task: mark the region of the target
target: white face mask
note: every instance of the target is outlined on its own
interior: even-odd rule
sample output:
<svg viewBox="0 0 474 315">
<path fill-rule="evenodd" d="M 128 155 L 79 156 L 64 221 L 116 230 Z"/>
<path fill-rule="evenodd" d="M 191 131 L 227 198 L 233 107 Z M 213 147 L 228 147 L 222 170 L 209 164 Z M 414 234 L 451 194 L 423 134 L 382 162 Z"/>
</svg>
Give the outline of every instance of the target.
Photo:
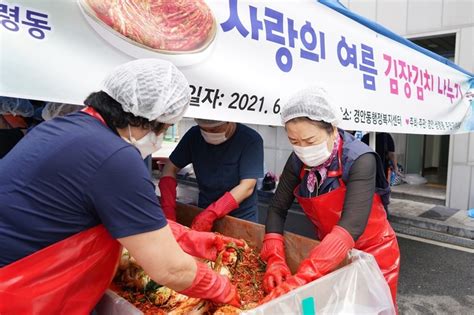
<svg viewBox="0 0 474 315">
<path fill-rule="evenodd" d="M 132 137 L 130 127 L 129 125 L 129 134 L 130 140 L 124 138 L 124 140 L 136 147 L 140 152 L 143 159 L 144 159 L 149 155 L 157 151 L 161 148 L 163 140 L 164 133 L 162 133 L 157 137 L 156 133 L 151 131 L 139 140 Z"/>
<path fill-rule="evenodd" d="M 205 141 L 210 144 L 217 145 L 218 145 L 226 141 L 227 140 L 226 136 L 226 132 L 218 133 L 213 133 L 207 132 L 201 129 L 201 133 Z"/>
<path fill-rule="evenodd" d="M 325 141 L 320 144 L 304 147 L 297 146 L 293 146 L 295 153 L 298 157 L 306 166 L 313 167 L 318 166 L 322 164 L 329 159 L 331 153 L 328 149 L 327 145 L 327 141 Z"/>
</svg>

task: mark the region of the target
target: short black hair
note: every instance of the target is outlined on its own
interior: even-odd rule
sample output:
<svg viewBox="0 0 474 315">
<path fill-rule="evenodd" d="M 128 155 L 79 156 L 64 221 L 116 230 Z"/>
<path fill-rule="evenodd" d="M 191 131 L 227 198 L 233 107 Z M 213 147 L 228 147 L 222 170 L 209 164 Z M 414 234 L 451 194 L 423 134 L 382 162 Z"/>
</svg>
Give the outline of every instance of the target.
<svg viewBox="0 0 474 315">
<path fill-rule="evenodd" d="M 150 129 L 156 133 L 162 132 L 166 124 L 155 121 L 150 121 L 145 118 L 136 116 L 123 110 L 122 105 L 103 91 L 98 92 L 94 92 L 89 95 L 84 102 L 84 105 L 92 107 L 101 115 L 109 127 L 116 131 L 117 128 L 125 128 L 129 125 L 135 127 L 140 127 L 144 129 Z"/>
<path fill-rule="evenodd" d="M 335 127 L 330 123 L 323 121 L 313 120 L 308 117 L 299 117 L 289 120 L 289 122 L 307 121 L 313 124 L 321 129 L 325 130 L 328 135 L 332 135 L 330 134 L 334 133 Z"/>
</svg>

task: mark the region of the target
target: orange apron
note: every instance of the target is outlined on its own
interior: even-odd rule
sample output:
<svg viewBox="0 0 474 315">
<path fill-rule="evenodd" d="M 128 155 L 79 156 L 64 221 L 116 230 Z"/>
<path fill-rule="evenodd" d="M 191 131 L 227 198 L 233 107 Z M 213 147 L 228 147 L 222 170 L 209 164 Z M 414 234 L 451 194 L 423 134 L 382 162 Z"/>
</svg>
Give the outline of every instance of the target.
<svg viewBox="0 0 474 315">
<path fill-rule="evenodd" d="M 29 255 L 0 269 L 0 314 L 89 314 L 103 295 L 112 280 L 117 268 L 121 251 L 121 245 L 107 231 L 103 225 L 100 225 L 85 231 L 81 232 Z"/>
<path fill-rule="evenodd" d="M 51 245 L 0 269 L 0 314 L 28 315 L 35 314 L 89 314 L 103 295 L 112 280 L 117 268 L 121 251 L 121 244 L 111 236 L 102 224 L 94 227 Z M 83 111 L 105 124 L 105 122 L 96 111 L 89 107 Z"/>
<path fill-rule="evenodd" d="M 374 193 L 372 208 L 366 227 L 363 233 L 355 243 L 355 248 L 362 251 L 372 254 L 375 258 L 390 288 L 394 304 L 396 307 L 396 296 L 399 272 L 400 254 L 398 245 L 395 233 L 387 220 L 386 212 L 379 195 Z M 339 188 L 315 197 L 309 198 L 302 197 L 298 195 L 299 186 L 294 190 L 294 194 L 307 216 L 316 227 L 320 241 L 327 235 L 340 220 L 343 208 L 346 191 L 346 187 L 341 177 L 343 173 L 342 160 L 342 152 L 343 142 L 341 138 L 338 150 L 339 168 L 337 171 L 328 171 L 328 177 L 337 177 L 339 181 Z M 299 177 L 303 180 L 304 172 L 304 166 Z"/>
</svg>

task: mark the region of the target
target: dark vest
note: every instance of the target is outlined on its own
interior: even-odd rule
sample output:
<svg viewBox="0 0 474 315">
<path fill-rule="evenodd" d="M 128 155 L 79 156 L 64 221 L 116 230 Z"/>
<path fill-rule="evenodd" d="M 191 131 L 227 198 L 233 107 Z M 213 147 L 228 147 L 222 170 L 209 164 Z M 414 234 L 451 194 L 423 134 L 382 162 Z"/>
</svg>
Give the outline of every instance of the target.
<svg viewBox="0 0 474 315">
<path fill-rule="evenodd" d="M 390 187 L 385 177 L 382 163 L 379 156 L 368 146 L 343 130 L 339 129 L 339 133 L 343 142 L 343 149 L 341 162 L 343 165 L 343 171 L 342 180 L 347 183 L 351 167 L 355 160 L 362 155 L 366 153 L 373 153 L 377 161 L 376 186 L 376 193 L 379 194 L 386 209 L 389 203 L 390 195 Z M 339 183 L 337 178 L 329 177 L 322 183 L 318 193 L 320 195 L 326 193 L 339 187 Z M 303 164 L 293 151 L 292 157 L 294 168 L 294 172 L 299 175 Z M 307 171 L 300 185 L 300 196 L 308 196 L 309 192 L 306 187 L 307 177 Z M 328 169 L 328 171 L 334 171 L 338 170 L 339 162 L 336 157 Z"/>
</svg>

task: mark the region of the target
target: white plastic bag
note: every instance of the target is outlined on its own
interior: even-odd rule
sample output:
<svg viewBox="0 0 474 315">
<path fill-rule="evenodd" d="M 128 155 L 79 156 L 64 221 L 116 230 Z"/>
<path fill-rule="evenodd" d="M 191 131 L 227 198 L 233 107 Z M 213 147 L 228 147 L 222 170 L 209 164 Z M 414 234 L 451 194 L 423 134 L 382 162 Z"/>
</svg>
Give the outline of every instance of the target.
<svg viewBox="0 0 474 315">
<path fill-rule="evenodd" d="M 284 315 L 289 314 L 315 315 L 326 314 L 370 314 L 391 315 L 395 313 L 389 288 L 375 260 L 372 255 L 356 250 L 352 250 L 349 264 L 342 268 L 270 302 L 242 314 L 245 315 Z M 98 305 L 96 310 L 99 315 L 133 315 L 144 314 L 131 304 L 113 292 L 108 290 Z M 303 303 L 310 308 L 303 309 Z"/>
<path fill-rule="evenodd" d="M 410 185 L 419 185 L 426 184 L 427 182 L 427 180 L 425 178 L 418 174 L 406 174 L 403 179 L 403 181 Z"/>
<path fill-rule="evenodd" d="M 311 315 L 316 314 L 373 314 L 390 315 L 395 313 L 390 290 L 375 260 L 372 255 L 356 250 L 351 250 L 351 263 L 346 266 L 323 277 L 259 307 L 243 314 L 248 315 L 293 314 Z"/>
</svg>

